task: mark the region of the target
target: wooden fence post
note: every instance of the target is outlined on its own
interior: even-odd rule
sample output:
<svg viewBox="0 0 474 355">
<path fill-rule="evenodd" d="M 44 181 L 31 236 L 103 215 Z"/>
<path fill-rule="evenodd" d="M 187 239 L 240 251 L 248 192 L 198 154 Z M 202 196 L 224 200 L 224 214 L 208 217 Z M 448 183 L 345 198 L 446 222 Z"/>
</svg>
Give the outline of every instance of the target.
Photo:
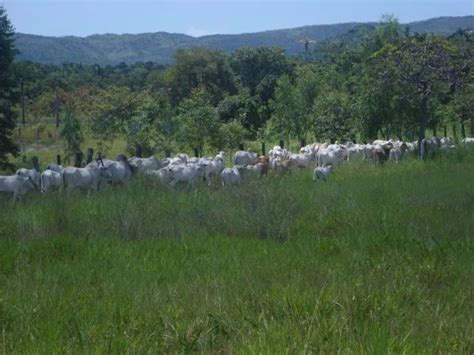
<svg viewBox="0 0 474 355">
<path fill-rule="evenodd" d="M 33 169 L 39 172 L 40 171 L 39 164 L 39 158 L 37 156 L 33 156 L 32 159 L 32 165 Z"/>
<path fill-rule="evenodd" d="M 92 162 L 93 158 L 94 151 L 93 148 L 87 148 L 86 160 L 86 164 L 88 164 Z"/>
<path fill-rule="evenodd" d="M 143 149 L 141 144 L 136 144 L 135 149 L 135 156 L 139 158 L 142 158 L 143 156 Z"/>
<path fill-rule="evenodd" d="M 74 164 L 75 167 L 80 168 L 82 167 L 83 157 L 83 153 L 80 151 L 79 151 L 75 153 L 75 157 Z"/>
</svg>

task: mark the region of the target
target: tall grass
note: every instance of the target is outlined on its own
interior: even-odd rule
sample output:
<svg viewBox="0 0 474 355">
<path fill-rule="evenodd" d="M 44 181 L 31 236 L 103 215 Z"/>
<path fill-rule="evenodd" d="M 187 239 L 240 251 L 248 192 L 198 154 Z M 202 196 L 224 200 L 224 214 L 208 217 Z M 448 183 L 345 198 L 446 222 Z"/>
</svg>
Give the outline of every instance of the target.
<svg viewBox="0 0 474 355">
<path fill-rule="evenodd" d="M 327 183 L 312 181 L 310 172 L 245 181 L 241 187 L 206 187 L 170 189 L 144 179 L 136 179 L 126 186 L 112 187 L 98 193 L 65 195 L 31 196 L 16 204 L 0 199 L 0 340 L 2 352 L 192 352 L 372 352 L 452 352 L 469 353 L 473 351 L 474 203 L 474 152 L 458 151 L 426 162 L 412 160 L 381 166 L 361 163 L 339 166 Z"/>
</svg>

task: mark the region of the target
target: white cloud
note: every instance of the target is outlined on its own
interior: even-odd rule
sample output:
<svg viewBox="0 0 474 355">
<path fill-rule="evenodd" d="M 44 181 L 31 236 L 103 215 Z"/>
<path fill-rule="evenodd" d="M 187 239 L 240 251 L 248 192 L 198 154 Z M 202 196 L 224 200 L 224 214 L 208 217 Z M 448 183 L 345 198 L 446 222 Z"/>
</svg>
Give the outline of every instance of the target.
<svg viewBox="0 0 474 355">
<path fill-rule="evenodd" d="M 193 26 L 191 26 L 187 29 L 186 34 L 193 37 L 199 37 L 211 34 L 207 29 L 200 28 Z"/>
</svg>

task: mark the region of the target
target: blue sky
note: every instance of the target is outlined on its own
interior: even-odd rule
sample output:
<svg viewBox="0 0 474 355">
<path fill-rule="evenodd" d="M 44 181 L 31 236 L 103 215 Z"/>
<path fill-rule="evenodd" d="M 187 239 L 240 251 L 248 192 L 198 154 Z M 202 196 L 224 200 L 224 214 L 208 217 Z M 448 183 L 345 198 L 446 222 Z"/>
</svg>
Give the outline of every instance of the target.
<svg viewBox="0 0 474 355">
<path fill-rule="evenodd" d="M 326 24 L 357 21 L 377 21 L 383 13 L 391 13 L 398 17 L 401 22 L 407 22 L 442 16 L 460 16 L 473 14 L 474 0 L 313 0 L 239 0 L 210 0 L 204 1 L 194 0 L 167 0 L 163 1 L 141 0 L 0 0 L 1 4 L 7 9 L 10 18 L 18 32 L 58 36 L 68 35 L 85 36 L 96 33 L 137 33 L 162 31 L 188 34 L 196 36 L 219 33 L 241 33 L 318 24 Z"/>
</svg>

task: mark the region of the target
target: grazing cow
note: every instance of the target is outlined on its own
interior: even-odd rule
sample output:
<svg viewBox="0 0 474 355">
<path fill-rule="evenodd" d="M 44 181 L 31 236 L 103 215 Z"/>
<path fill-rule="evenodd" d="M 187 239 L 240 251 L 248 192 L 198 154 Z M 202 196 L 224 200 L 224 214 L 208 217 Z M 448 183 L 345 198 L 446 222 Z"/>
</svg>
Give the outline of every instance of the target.
<svg viewBox="0 0 474 355">
<path fill-rule="evenodd" d="M 173 165 L 166 168 L 169 170 L 170 177 L 170 181 L 171 179 L 170 185 L 174 187 L 176 184 L 181 183 L 187 184 L 188 186 L 192 185 L 204 177 L 204 166 L 200 165 Z"/>
<path fill-rule="evenodd" d="M 119 154 L 116 159 L 116 161 L 105 159 L 103 160 L 101 159 L 96 162 L 92 162 L 87 166 L 90 167 L 101 165 L 107 168 L 111 176 L 110 182 L 113 184 L 120 184 L 125 183 L 129 181 L 132 175 L 132 168 L 128 162 L 127 158 L 123 155 Z"/>
<path fill-rule="evenodd" d="M 47 165 L 47 170 L 50 170 L 55 172 L 62 173 L 64 170 L 63 166 L 52 163 L 51 163 Z"/>
<path fill-rule="evenodd" d="M 33 183 L 34 183 L 38 190 L 40 190 L 41 176 L 41 174 L 35 169 L 29 169 L 21 168 L 16 171 L 16 175 L 18 176 L 25 177 L 30 177 Z"/>
<path fill-rule="evenodd" d="M 128 162 L 134 171 L 142 173 L 143 172 L 153 170 L 157 170 L 163 167 L 164 167 L 164 161 L 162 161 L 158 160 L 155 156 L 152 156 L 148 158 L 143 158 L 133 157 L 129 159 L 128 158 Z"/>
<path fill-rule="evenodd" d="M 333 169 L 332 165 L 328 165 L 330 166 L 326 166 L 316 167 L 314 170 L 313 180 L 316 181 L 316 179 L 320 179 L 326 182 L 328 177 L 331 173 Z"/>
<path fill-rule="evenodd" d="M 347 161 L 362 160 L 366 159 L 366 146 L 364 145 L 354 144 L 356 145 L 352 145 L 347 148 Z"/>
<path fill-rule="evenodd" d="M 12 175 L 10 176 L 0 176 L 0 192 L 9 193 L 13 193 L 13 201 L 15 201 L 19 195 L 23 195 L 32 190 L 39 189 L 38 187 L 28 175 L 27 177 L 16 175 Z"/>
<path fill-rule="evenodd" d="M 388 159 L 390 155 L 390 151 L 393 147 L 393 143 L 391 142 L 383 142 L 385 143 L 375 145 L 373 153 L 374 161 L 376 163 L 383 163 L 388 160 Z"/>
<path fill-rule="evenodd" d="M 110 182 L 112 179 L 112 175 L 106 166 L 100 166 L 94 165 L 96 166 L 88 166 L 84 168 L 80 168 L 70 167 L 66 168 L 63 173 L 63 183 L 65 188 L 68 193 L 77 188 L 88 190 L 92 189 L 98 191 L 100 185 L 104 182 Z"/>
<path fill-rule="evenodd" d="M 408 149 L 408 147 L 406 143 L 401 143 L 391 149 L 389 153 L 389 158 L 398 162 L 399 161 L 404 157 L 405 153 Z"/>
<path fill-rule="evenodd" d="M 421 140 L 420 149 L 420 158 L 423 159 L 429 156 L 430 156 L 434 155 L 439 146 L 436 137 L 432 137 L 434 138 L 425 138 Z"/>
<path fill-rule="evenodd" d="M 208 183 L 208 186 L 211 186 L 211 180 L 212 176 L 219 176 L 224 169 L 225 167 L 224 163 L 222 158 L 218 157 L 215 158 L 211 160 L 204 160 L 201 164 L 204 168 L 204 175 L 205 179 Z"/>
<path fill-rule="evenodd" d="M 474 147 L 474 138 L 466 137 L 468 138 L 463 138 L 461 142 L 461 143 L 467 147 Z"/>
<path fill-rule="evenodd" d="M 318 151 L 317 158 L 317 165 L 320 166 L 335 165 L 339 162 L 339 157 L 336 150 L 333 149 L 328 147 L 329 148 L 322 149 Z"/>
<path fill-rule="evenodd" d="M 59 189 L 61 188 L 63 184 L 63 180 L 62 173 L 47 169 L 41 173 L 41 191 L 42 193 L 46 193 L 52 188 Z"/>
<path fill-rule="evenodd" d="M 152 176 L 158 179 L 160 183 L 164 184 L 168 184 L 171 182 L 172 174 L 169 168 L 165 167 L 157 170 L 151 170 L 145 171 L 145 175 Z"/>
<path fill-rule="evenodd" d="M 256 166 L 261 166 L 261 176 L 265 175 L 266 177 L 268 174 L 268 172 L 270 168 L 270 161 L 269 157 L 264 156 L 260 156 L 256 158 Z"/>
<path fill-rule="evenodd" d="M 231 185 L 239 185 L 241 181 L 241 179 L 239 171 L 237 166 L 232 167 L 234 168 L 226 168 L 222 171 L 221 175 L 222 179 L 222 186 Z"/>
<path fill-rule="evenodd" d="M 289 160 L 276 159 L 274 162 L 274 169 L 276 173 L 280 175 L 284 175 L 291 172 L 291 169 L 293 165 L 293 162 Z"/>
<path fill-rule="evenodd" d="M 289 153 L 289 159 L 292 163 L 293 166 L 302 169 L 308 168 L 312 159 L 310 155 Z"/>
<path fill-rule="evenodd" d="M 237 151 L 234 156 L 234 165 L 244 165 L 242 166 L 250 165 L 254 165 L 257 157 L 256 153 L 249 151 Z"/>
</svg>

